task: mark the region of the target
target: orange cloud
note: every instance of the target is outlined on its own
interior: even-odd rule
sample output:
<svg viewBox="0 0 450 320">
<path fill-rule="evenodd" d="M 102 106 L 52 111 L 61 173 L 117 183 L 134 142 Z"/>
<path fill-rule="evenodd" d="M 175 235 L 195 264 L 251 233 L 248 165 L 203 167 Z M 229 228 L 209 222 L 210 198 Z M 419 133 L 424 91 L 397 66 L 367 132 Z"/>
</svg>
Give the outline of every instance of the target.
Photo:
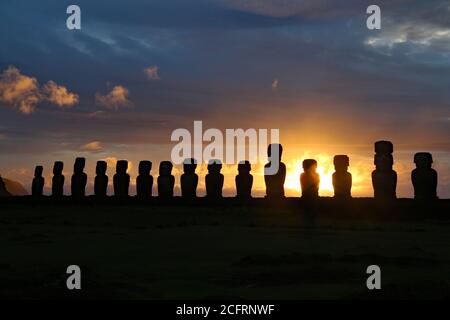
<svg viewBox="0 0 450 320">
<path fill-rule="evenodd" d="M 149 80 L 160 80 L 160 78 L 158 74 L 159 67 L 157 66 L 152 66 L 144 69 L 144 71 L 146 74 Z"/>
<path fill-rule="evenodd" d="M 79 99 L 78 95 L 74 93 L 69 92 L 66 87 L 58 85 L 53 81 L 50 80 L 43 88 L 43 92 L 48 95 L 47 100 L 56 105 L 61 107 L 68 106 L 72 106 L 78 103 Z"/>
<path fill-rule="evenodd" d="M 9 66 L 6 70 L 4 70 L 0 78 L 0 101 L 5 102 L 19 108 L 19 111 L 24 114 L 30 114 L 34 112 L 36 106 L 43 98 L 40 92 L 38 82 L 36 78 L 26 76 L 21 74 L 19 69 L 18 69 L 13 66 Z"/>
<path fill-rule="evenodd" d="M 106 95 L 101 95 L 100 93 L 96 93 L 95 98 L 97 104 L 104 107 L 113 109 L 117 109 L 122 106 L 131 106 L 131 102 L 127 99 L 129 92 L 124 86 L 117 85 Z"/>
<path fill-rule="evenodd" d="M 95 152 L 99 152 L 103 151 L 103 147 L 100 141 L 93 141 L 81 146 L 80 150 L 81 149 L 83 151 Z"/>
<path fill-rule="evenodd" d="M 66 87 L 57 85 L 54 81 L 50 80 L 47 84 L 40 88 L 38 80 L 35 78 L 21 74 L 20 70 L 13 66 L 9 66 L 0 76 L 0 101 L 5 102 L 20 110 L 20 112 L 27 115 L 33 113 L 36 109 L 37 104 L 45 100 L 59 106 L 70 106 L 78 103 L 78 95 L 74 93 L 69 92 Z"/>
</svg>

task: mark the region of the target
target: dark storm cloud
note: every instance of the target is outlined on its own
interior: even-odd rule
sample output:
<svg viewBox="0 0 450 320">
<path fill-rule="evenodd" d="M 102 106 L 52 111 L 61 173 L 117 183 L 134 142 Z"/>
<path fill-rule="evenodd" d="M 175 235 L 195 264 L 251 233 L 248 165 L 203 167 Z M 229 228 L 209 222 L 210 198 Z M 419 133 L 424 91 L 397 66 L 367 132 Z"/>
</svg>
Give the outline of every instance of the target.
<svg viewBox="0 0 450 320">
<path fill-rule="evenodd" d="M 16 1 L 8 3 L 0 13 L 1 28 L 0 67 L 13 65 L 44 82 L 51 79 L 65 84 L 80 95 L 80 103 L 70 111 L 54 112 L 43 107 L 43 113 L 26 120 L 27 129 L 42 136 L 42 145 L 50 144 L 48 137 L 72 142 L 74 146 L 96 140 L 109 143 L 140 143 L 146 139 L 168 141 L 168 128 L 175 128 L 192 120 L 215 118 L 219 112 L 232 114 L 238 111 L 254 117 L 271 117 L 273 106 L 283 106 L 274 117 L 292 113 L 304 114 L 309 105 L 315 105 L 316 112 L 356 114 L 372 119 L 373 123 L 393 123 L 387 130 L 394 130 L 404 113 L 415 114 L 423 108 L 430 108 L 430 114 L 420 118 L 425 124 L 447 116 L 450 83 L 448 57 L 444 56 L 449 38 L 444 34 L 448 24 L 448 1 L 378 1 L 382 9 L 383 25 L 382 31 L 368 31 L 365 26 L 365 9 L 371 1 L 242 1 L 238 0 L 196 1 L 137 1 L 76 1 L 82 10 L 82 31 L 68 31 L 65 27 L 67 1 Z M 135 107 L 118 113 L 95 105 L 95 93 L 109 93 L 115 86 L 122 86 L 129 91 L 129 98 Z M 21 117 L 8 108 L 2 111 L 2 121 L 18 132 L 24 125 Z M 158 66 L 160 81 L 150 83 L 143 70 L 150 66 Z M 31 134 L 21 139 L 21 146 L 34 143 Z M 275 93 L 271 88 L 275 78 L 279 84 Z M 126 126 L 127 135 L 120 134 L 120 125 Z M 104 113 L 97 117 L 87 117 L 100 110 Z M 443 129 L 448 128 L 448 122 L 440 122 Z M 339 107 L 331 105 L 333 99 Z"/>
</svg>

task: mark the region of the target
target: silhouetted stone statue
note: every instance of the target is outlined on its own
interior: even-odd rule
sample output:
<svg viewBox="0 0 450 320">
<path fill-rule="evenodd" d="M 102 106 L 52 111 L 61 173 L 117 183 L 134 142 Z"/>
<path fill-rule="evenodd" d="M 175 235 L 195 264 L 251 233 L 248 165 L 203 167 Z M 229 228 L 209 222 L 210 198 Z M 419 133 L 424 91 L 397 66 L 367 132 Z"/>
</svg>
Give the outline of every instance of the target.
<svg viewBox="0 0 450 320">
<path fill-rule="evenodd" d="M 389 141 L 377 141 L 375 144 L 375 158 L 374 162 L 376 169 L 372 173 L 372 182 L 374 190 L 374 196 L 376 199 L 387 200 L 396 198 L 397 173 L 393 169 L 393 164 L 394 162 L 392 154 L 393 150 L 393 144 Z"/>
<path fill-rule="evenodd" d="M 139 166 L 139 174 L 137 178 L 136 179 L 136 185 L 137 197 L 142 199 L 151 197 L 152 195 L 153 178 L 150 174 L 150 173 L 152 166 L 152 162 L 150 161 L 140 161 Z"/>
<path fill-rule="evenodd" d="M 4 181 L 0 175 L 0 197 L 7 197 L 11 196 L 11 193 L 6 189 L 6 185 Z"/>
<path fill-rule="evenodd" d="M 432 167 L 433 160 L 431 154 L 425 152 L 415 153 L 414 160 L 416 165 L 416 169 L 412 170 L 411 177 L 414 188 L 414 193 L 415 199 L 426 200 L 437 199 L 437 193 L 438 175 L 436 171 Z"/>
<path fill-rule="evenodd" d="M 45 180 L 42 175 L 43 173 L 43 167 L 41 166 L 36 166 L 35 169 L 34 178 L 32 182 L 32 196 L 39 197 L 43 195 L 43 191 Z"/>
<path fill-rule="evenodd" d="M 224 181 L 224 176 L 220 172 L 222 168 L 222 163 L 218 160 L 210 160 L 208 164 L 208 173 L 205 178 L 206 190 L 206 195 L 208 198 L 215 199 L 222 198 L 222 192 Z"/>
<path fill-rule="evenodd" d="M 253 183 L 253 177 L 250 173 L 251 169 L 251 165 L 249 161 L 241 161 L 238 165 L 238 174 L 235 178 L 236 189 L 238 198 L 251 198 L 251 191 Z"/>
<path fill-rule="evenodd" d="M 94 192 L 95 196 L 100 197 L 106 197 L 107 193 L 108 183 L 109 179 L 107 175 L 106 176 L 107 168 L 107 162 L 105 161 L 98 161 L 96 165 L 96 176 L 94 180 Z"/>
<path fill-rule="evenodd" d="M 268 147 L 268 154 L 269 162 L 265 165 L 264 172 L 264 176 L 266 188 L 266 197 L 273 198 L 277 198 L 284 197 L 284 185 L 286 174 L 286 168 L 285 164 L 281 162 L 282 153 L 283 149 L 281 144 L 270 144 Z M 276 174 L 269 174 L 270 168 L 277 165 L 275 164 L 278 163 L 278 169 Z M 277 152 L 278 154 L 278 159 L 273 159 Z"/>
<path fill-rule="evenodd" d="M 173 197 L 173 194 L 175 182 L 175 177 L 171 174 L 172 172 L 173 166 L 171 162 L 169 161 L 162 161 L 160 164 L 159 171 L 159 175 L 157 180 L 158 188 L 158 196 L 162 198 L 169 198 Z"/>
<path fill-rule="evenodd" d="M 116 173 L 113 178 L 113 182 L 114 192 L 115 196 L 123 197 L 127 197 L 129 194 L 130 177 L 127 173 L 128 167 L 128 161 L 124 160 L 119 160 L 116 164 Z"/>
<path fill-rule="evenodd" d="M 55 161 L 53 169 L 52 188 L 52 195 L 58 197 L 59 197 L 63 196 L 64 192 L 64 186 L 65 178 L 63 174 L 62 174 L 64 166 L 63 162 L 59 161 Z"/>
<path fill-rule="evenodd" d="M 191 158 L 189 159 L 185 159 L 183 166 L 184 173 L 181 176 L 181 187 L 182 197 L 187 198 L 196 198 L 196 193 L 198 182 L 198 176 L 195 172 L 197 165 L 196 159 Z"/>
<path fill-rule="evenodd" d="M 74 166 L 74 172 L 71 178 L 71 193 L 73 197 L 84 197 L 85 195 L 85 189 L 87 182 L 87 176 L 84 172 L 85 164 L 85 158 L 76 158 Z"/>
<path fill-rule="evenodd" d="M 335 171 L 332 176 L 332 180 L 334 191 L 334 196 L 337 198 L 351 198 L 352 176 L 348 171 L 349 163 L 349 157 L 346 155 L 336 155 L 334 158 Z"/>
<path fill-rule="evenodd" d="M 383 155 L 392 154 L 393 152 L 393 144 L 391 143 L 393 142 L 381 140 L 383 141 L 379 141 L 375 142 L 374 146 L 375 148 L 375 153 L 378 154 Z"/>
<path fill-rule="evenodd" d="M 317 198 L 319 195 L 320 175 L 316 172 L 317 166 L 317 161 L 313 159 L 307 159 L 303 161 L 303 167 L 304 171 L 300 177 L 300 181 L 302 192 L 302 197 L 307 198 Z"/>
</svg>

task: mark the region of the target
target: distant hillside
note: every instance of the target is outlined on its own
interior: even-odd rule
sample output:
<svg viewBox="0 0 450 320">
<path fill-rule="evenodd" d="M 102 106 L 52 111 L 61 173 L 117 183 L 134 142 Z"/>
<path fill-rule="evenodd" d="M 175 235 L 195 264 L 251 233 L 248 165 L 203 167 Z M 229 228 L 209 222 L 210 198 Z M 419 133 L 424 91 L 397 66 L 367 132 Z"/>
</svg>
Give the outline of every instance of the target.
<svg viewBox="0 0 450 320">
<path fill-rule="evenodd" d="M 28 193 L 21 183 L 5 178 L 3 178 L 3 180 L 5 183 L 6 188 L 8 192 L 12 195 L 17 196 L 21 196 L 28 195 Z"/>
</svg>

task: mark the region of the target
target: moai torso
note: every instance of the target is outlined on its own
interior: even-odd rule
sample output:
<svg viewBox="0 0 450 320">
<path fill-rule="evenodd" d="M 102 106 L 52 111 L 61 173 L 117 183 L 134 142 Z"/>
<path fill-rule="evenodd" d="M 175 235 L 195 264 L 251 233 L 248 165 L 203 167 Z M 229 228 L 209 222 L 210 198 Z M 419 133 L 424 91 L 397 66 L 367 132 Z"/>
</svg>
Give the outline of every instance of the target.
<svg viewBox="0 0 450 320">
<path fill-rule="evenodd" d="M 128 161 L 124 160 L 118 160 L 116 166 L 116 173 L 113 178 L 113 180 L 114 192 L 115 196 L 123 197 L 127 197 L 129 193 L 130 176 L 127 173 L 128 165 Z"/>
<path fill-rule="evenodd" d="M 351 198 L 352 177 L 351 173 L 350 173 L 346 171 L 335 171 L 332 176 L 332 180 L 334 191 L 334 196 L 337 198 Z"/>
<path fill-rule="evenodd" d="M 94 194 L 97 196 L 101 197 L 105 197 L 107 194 L 107 190 L 109 178 L 106 174 L 107 168 L 107 163 L 104 161 L 98 161 L 96 167 L 96 176 L 94 180 Z"/>
<path fill-rule="evenodd" d="M 173 193 L 175 182 L 175 177 L 171 174 L 173 166 L 171 162 L 169 161 L 162 161 L 160 164 L 159 173 L 158 180 L 157 178 L 158 188 L 158 196 L 162 198 L 168 198 L 173 197 Z"/>
<path fill-rule="evenodd" d="M 245 161 L 238 164 L 238 170 L 239 174 L 235 177 L 235 181 L 237 194 L 237 197 L 242 198 L 251 198 L 251 192 L 253 181 L 253 177 L 250 173 L 251 169 L 251 166 L 249 161 Z"/>
<path fill-rule="evenodd" d="M 335 171 L 332 176 L 332 182 L 334 190 L 334 196 L 337 198 L 350 198 L 351 196 L 352 179 L 352 175 L 348 172 L 349 160 L 348 156 L 344 155 L 338 155 L 334 157 L 334 161 Z"/>
<path fill-rule="evenodd" d="M 396 198 L 397 174 L 392 168 L 393 166 L 393 155 L 392 157 L 393 148 L 392 143 L 388 141 L 379 141 L 375 143 L 375 152 L 376 152 L 374 161 L 376 168 L 372 173 L 372 182 L 374 190 L 374 196 L 376 199 L 387 200 Z"/>
<path fill-rule="evenodd" d="M 206 194 L 208 198 L 222 198 L 222 192 L 224 181 L 224 176 L 220 172 L 222 165 L 219 160 L 212 160 L 208 165 L 208 173 L 205 178 L 206 190 Z"/>
<path fill-rule="evenodd" d="M 277 198 L 284 197 L 284 184 L 286 176 L 286 168 L 285 164 L 281 162 L 282 152 L 282 146 L 279 144 L 272 144 L 268 146 L 268 154 L 269 162 L 265 165 L 264 170 L 264 177 L 266 188 L 266 197 L 273 198 Z M 275 167 L 278 162 L 278 168 L 275 168 L 276 172 L 275 174 L 271 174 L 274 173 L 271 168 Z"/>
<path fill-rule="evenodd" d="M 198 184 L 198 176 L 195 172 L 197 165 L 195 159 L 186 159 L 184 165 L 183 164 L 184 172 L 180 178 L 181 184 L 181 188 L 182 196 L 186 198 L 196 198 L 196 191 Z"/>
<path fill-rule="evenodd" d="M 65 178 L 63 174 L 62 175 L 63 169 L 63 162 L 59 161 L 58 161 L 54 163 L 53 171 L 52 186 L 52 195 L 55 196 L 63 196 L 64 190 L 64 186 Z"/>
<path fill-rule="evenodd" d="M 139 174 L 136 180 L 136 185 L 137 197 L 142 198 L 146 198 L 151 197 L 152 194 L 153 178 L 150 174 L 151 169 L 153 164 L 149 161 L 141 161 L 139 164 Z"/>
<path fill-rule="evenodd" d="M 319 196 L 318 191 L 319 193 L 320 177 L 316 171 L 317 167 L 317 162 L 312 159 L 307 159 L 303 161 L 303 165 L 304 173 L 302 173 L 300 177 L 300 181 L 302 192 L 302 197 L 307 198 L 316 198 Z"/>
<path fill-rule="evenodd" d="M 432 167 L 433 160 L 432 159 L 432 155 L 429 153 L 422 152 L 415 154 L 414 161 L 416 165 L 416 169 L 412 170 L 411 177 L 414 189 L 414 193 L 415 199 L 428 200 L 433 199 L 437 199 L 437 193 L 438 175 L 436 171 Z"/>
<path fill-rule="evenodd" d="M 71 192 L 72 196 L 77 197 L 84 197 L 85 195 L 85 189 L 87 182 L 87 175 L 83 172 L 85 165 L 85 158 L 76 158 L 74 166 L 74 174 L 72 175 L 71 182 Z"/>
<path fill-rule="evenodd" d="M 43 194 L 43 190 L 45 182 L 45 180 L 42 175 L 43 171 L 43 167 L 41 166 L 37 166 L 36 165 L 34 178 L 32 182 L 32 195 L 35 196 L 42 196 Z"/>
<path fill-rule="evenodd" d="M 396 193 L 397 175 L 394 170 L 384 171 L 374 170 L 372 173 L 372 180 L 374 191 L 374 197 L 380 199 L 396 199 Z"/>
</svg>

